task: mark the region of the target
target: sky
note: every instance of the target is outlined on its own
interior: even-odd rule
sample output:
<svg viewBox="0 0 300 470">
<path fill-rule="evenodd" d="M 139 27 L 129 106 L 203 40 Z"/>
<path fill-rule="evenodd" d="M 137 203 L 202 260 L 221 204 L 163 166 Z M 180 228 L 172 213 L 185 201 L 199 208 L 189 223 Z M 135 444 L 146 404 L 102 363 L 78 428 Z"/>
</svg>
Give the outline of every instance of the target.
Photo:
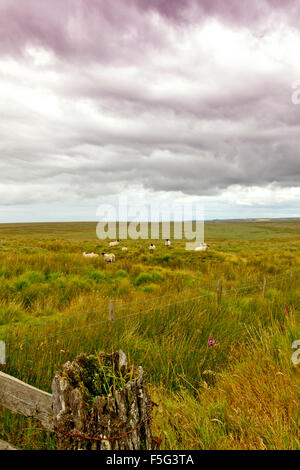
<svg viewBox="0 0 300 470">
<path fill-rule="evenodd" d="M 96 220 L 102 204 L 116 204 L 120 195 L 127 198 L 128 205 L 153 204 L 158 207 L 176 204 L 203 205 L 205 219 L 255 217 L 300 217 L 300 58 L 300 1 L 294 0 L 129 0 L 0 0 L 0 222 Z"/>
</svg>

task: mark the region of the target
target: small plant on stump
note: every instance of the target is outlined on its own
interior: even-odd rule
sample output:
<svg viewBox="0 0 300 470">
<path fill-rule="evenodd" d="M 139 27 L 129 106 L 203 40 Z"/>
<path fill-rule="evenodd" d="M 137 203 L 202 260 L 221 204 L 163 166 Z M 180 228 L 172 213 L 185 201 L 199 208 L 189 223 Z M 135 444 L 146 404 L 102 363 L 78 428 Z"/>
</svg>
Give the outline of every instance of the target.
<svg viewBox="0 0 300 470">
<path fill-rule="evenodd" d="M 124 353 L 120 351 L 110 354 L 100 353 L 92 355 L 81 354 L 72 362 L 67 362 L 63 367 L 62 371 L 56 373 L 52 384 L 53 400 L 53 425 L 57 435 L 57 444 L 59 449 L 82 450 L 88 449 L 97 450 L 126 450 L 151 450 L 153 445 L 151 433 L 151 416 L 153 404 L 144 383 L 144 373 L 142 367 L 129 367 Z"/>
</svg>

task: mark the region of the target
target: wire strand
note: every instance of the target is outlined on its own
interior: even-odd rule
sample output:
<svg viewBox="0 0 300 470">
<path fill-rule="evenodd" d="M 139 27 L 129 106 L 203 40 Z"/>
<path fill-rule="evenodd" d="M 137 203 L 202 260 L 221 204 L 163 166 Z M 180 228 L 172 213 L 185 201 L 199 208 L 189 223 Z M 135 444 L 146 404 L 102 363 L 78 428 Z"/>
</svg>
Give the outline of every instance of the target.
<svg viewBox="0 0 300 470">
<path fill-rule="evenodd" d="M 217 292 L 212 291 L 208 293 L 203 295 L 202 295 L 185 299 L 175 302 L 158 306 L 155 306 L 148 309 L 142 310 L 126 315 L 115 318 L 115 321 L 117 321 L 136 316 L 152 311 L 159 310 L 170 307 L 176 305 L 188 302 L 211 296 L 217 294 Z M 106 323 L 112 323 L 110 319 L 106 319 L 98 322 L 89 324 L 74 328 L 69 328 L 61 331 L 55 335 L 46 338 L 50 340 L 57 338 L 66 334 L 71 331 L 77 331 L 82 329 L 89 328 L 102 324 Z M 234 288 L 226 290 L 223 290 L 223 293 L 228 293 L 236 291 L 239 291 L 255 287 L 261 287 L 261 284 L 250 284 L 252 285 L 245 286 L 238 288 Z M 287 279 L 288 278 L 284 275 L 280 277 L 268 282 L 268 284 L 274 283 L 278 282 L 283 279 Z M 293 270 L 286 274 L 296 273 L 300 270 L 298 268 L 297 270 Z M 102 310 L 98 311 L 99 312 L 105 311 L 107 309 L 103 308 Z M 161 296 L 156 298 L 161 298 L 165 296 Z M 47 324 L 51 321 L 42 324 Z M 26 341 L 23 345 L 28 343 Z M 97 312 L 96 310 L 91 312 Z M 91 313 L 90 311 L 86 313 Z M 35 326 L 34 324 L 30 326 Z"/>
</svg>

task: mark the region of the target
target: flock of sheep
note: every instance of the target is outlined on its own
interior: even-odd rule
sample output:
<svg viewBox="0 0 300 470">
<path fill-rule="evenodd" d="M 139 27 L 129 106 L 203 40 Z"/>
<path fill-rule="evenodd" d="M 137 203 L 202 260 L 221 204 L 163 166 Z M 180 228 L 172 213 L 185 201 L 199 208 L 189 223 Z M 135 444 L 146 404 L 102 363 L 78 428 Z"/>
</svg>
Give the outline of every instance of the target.
<svg viewBox="0 0 300 470">
<path fill-rule="evenodd" d="M 115 262 L 115 255 L 112 253 L 108 253 L 108 254 L 103 252 L 101 255 L 105 261 L 111 263 Z M 194 251 L 207 251 L 210 245 L 207 244 L 201 241 L 200 246 L 196 247 Z M 86 258 L 94 258 L 100 256 L 96 253 L 89 253 L 83 252 L 83 256 Z M 114 247 L 118 246 L 120 241 L 118 240 L 109 243 L 109 247 Z M 156 247 L 155 245 L 151 243 L 149 247 L 150 254 L 151 253 L 155 252 Z M 167 248 L 171 246 L 171 242 L 168 238 L 165 241 L 165 247 L 168 247 Z M 127 252 L 128 248 L 126 246 L 122 247 L 122 252 Z"/>
</svg>

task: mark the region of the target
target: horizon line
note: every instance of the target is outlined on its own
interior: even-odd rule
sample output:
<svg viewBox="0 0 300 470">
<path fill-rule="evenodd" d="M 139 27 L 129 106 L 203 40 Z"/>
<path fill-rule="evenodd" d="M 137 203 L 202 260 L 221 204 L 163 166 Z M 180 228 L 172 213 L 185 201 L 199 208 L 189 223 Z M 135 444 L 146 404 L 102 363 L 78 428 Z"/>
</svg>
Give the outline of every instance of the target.
<svg viewBox="0 0 300 470">
<path fill-rule="evenodd" d="M 173 220 L 163 221 L 144 221 L 142 222 L 133 220 L 121 221 L 117 220 L 111 221 L 107 221 L 104 223 L 130 223 L 134 222 L 139 223 L 149 223 L 147 224 L 156 223 L 168 223 L 201 222 L 214 222 L 219 221 L 224 222 L 229 221 L 227 222 L 258 221 L 285 220 L 300 220 L 300 216 L 295 217 L 247 217 L 243 218 L 239 217 L 235 218 L 215 218 L 200 220 L 188 220 L 177 221 Z M 28 224 L 53 224 L 82 223 L 93 223 L 97 224 L 104 221 L 86 220 L 72 220 L 66 221 L 30 221 L 8 222 L 0 222 L 0 225 L 5 225 Z"/>
</svg>

